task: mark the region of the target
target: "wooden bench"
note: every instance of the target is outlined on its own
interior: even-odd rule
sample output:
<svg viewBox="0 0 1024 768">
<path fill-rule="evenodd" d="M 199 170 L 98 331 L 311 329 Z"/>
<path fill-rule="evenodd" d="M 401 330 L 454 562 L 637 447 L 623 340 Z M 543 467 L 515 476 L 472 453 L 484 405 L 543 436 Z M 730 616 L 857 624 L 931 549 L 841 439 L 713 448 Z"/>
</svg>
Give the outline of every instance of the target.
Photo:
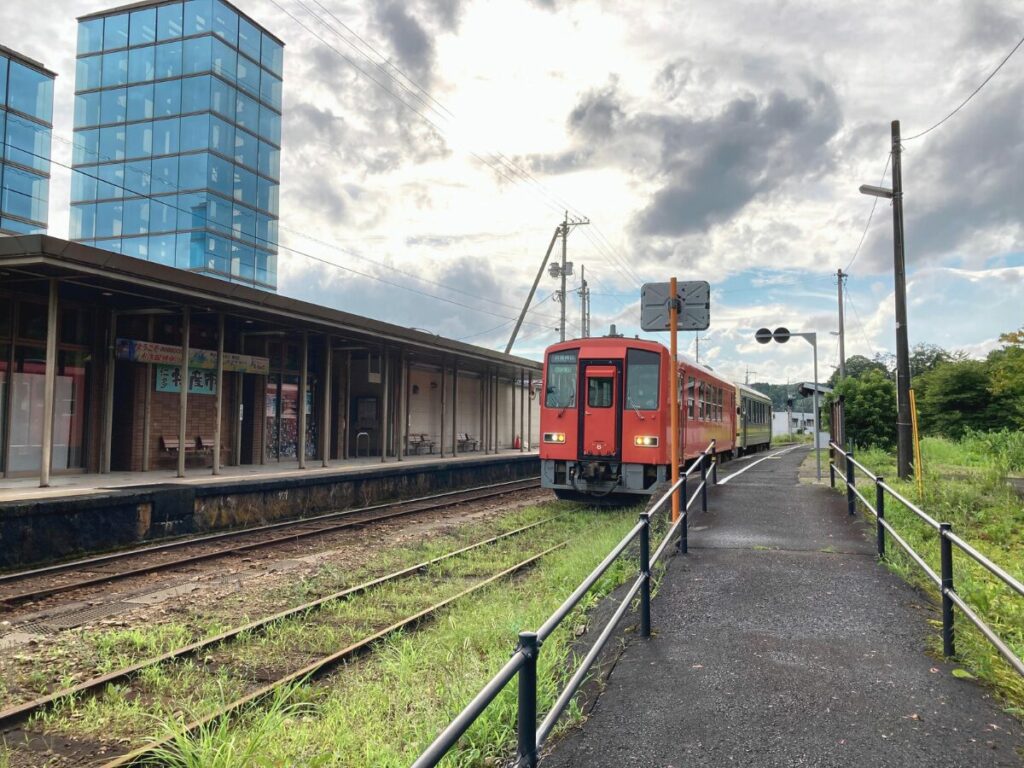
<svg viewBox="0 0 1024 768">
<path fill-rule="evenodd" d="M 464 432 L 457 435 L 457 446 L 459 451 L 464 451 L 468 450 L 475 451 L 479 449 L 479 440 Z"/>
<path fill-rule="evenodd" d="M 162 448 L 165 452 L 175 454 L 179 451 L 180 445 L 178 437 L 161 436 L 160 440 Z M 187 442 L 184 448 L 185 454 L 196 451 L 196 444 Z"/>
<path fill-rule="evenodd" d="M 416 433 L 408 435 L 407 448 L 407 454 L 434 453 L 435 442 L 426 433 Z"/>
<path fill-rule="evenodd" d="M 215 446 L 215 439 L 211 436 L 200 436 L 196 438 L 197 446 L 197 451 L 204 453 L 212 454 Z"/>
</svg>

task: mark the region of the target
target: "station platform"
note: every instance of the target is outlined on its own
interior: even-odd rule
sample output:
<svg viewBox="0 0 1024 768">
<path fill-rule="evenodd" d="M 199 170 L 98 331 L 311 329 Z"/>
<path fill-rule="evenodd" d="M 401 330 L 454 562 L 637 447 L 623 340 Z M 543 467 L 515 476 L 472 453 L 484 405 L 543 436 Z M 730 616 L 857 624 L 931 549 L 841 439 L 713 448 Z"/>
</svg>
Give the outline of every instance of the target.
<svg viewBox="0 0 1024 768">
<path fill-rule="evenodd" d="M 801 476 L 801 465 L 810 452 L 802 448 L 773 452 L 767 459 L 724 466 L 719 487 L 710 489 L 708 513 L 692 515 L 689 555 L 672 557 L 652 605 L 653 638 L 631 642 L 623 652 L 586 723 L 557 742 L 543 761 L 545 768 L 651 766 L 931 766 L 1021 766 L 1022 728 L 981 685 L 952 675 L 955 666 L 927 655 L 937 611 L 928 599 L 875 561 L 871 528 L 846 512 L 845 497 L 813 482 L 813 466 Z"/>
<path fill-rule="evenodd" d="M 52 476 L 50 488 L 39 488 L 37 478 L 0 480 L 0 569 L 13 569 L 162 538 L 254 525 L 315 514 L 539 475 L 538 452 L 509 449 L 493 453 L 463 453 L 456 456 L 420 455 L 382 462 L 379 456 L 331 462 L 327 468 L 312 460 L 301 470 L 296 462 L 225 468 L 215 477 L 209 469 L 188 470 L 182 479 L 169 470 Z"/>
</svg>

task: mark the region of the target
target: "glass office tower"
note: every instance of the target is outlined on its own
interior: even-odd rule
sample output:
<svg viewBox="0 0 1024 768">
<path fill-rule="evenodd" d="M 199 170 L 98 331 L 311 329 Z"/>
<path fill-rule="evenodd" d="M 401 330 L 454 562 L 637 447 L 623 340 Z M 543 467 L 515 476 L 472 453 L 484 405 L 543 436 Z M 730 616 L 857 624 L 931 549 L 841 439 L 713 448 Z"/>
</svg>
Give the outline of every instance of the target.
<svg viewBox="0 0 1024 768">
<path fill-rule="evenodd" d="M 32 234 L 45 233 L 47 226 L 54 74 L 38 63 L 0 45 L 0 234 Z"/>
<path fill-rule="evenodd" d="M 276 289 L 283 63 L 283 43 L 223 0 L 180 0 L 176 2 L 144 2 L 79 18 L 70 238 L 124 254 L 263 288 Z"/>
</svg>

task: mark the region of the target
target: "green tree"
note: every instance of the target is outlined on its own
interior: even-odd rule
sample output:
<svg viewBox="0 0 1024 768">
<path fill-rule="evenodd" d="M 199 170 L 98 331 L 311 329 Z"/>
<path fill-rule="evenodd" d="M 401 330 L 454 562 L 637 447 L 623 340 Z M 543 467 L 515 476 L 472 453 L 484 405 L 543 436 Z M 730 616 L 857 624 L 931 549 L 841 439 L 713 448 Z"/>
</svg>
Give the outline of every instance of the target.
<svg viewBox="0 0 1024 768">
<path fill-rule="evenodd" d="M 1024 430 L 1024 326 L 1021 329 L 1000 335 L 1000 340 L 1005 346 L 990 353 L 987 359 L 990 376 L 990 390 L 999 407 L 1000 412 L 1008 423 L 1004 425 Z"/>
<path fill-rule="evenodd" d="M 844 402 L 845 437 L 857 447 L 877 447 L 889 450 L 894 446 L 896 438 L 896 396 L 895 385 L 880 369 L 872 368 L 857 377 L 848 376 L 836 385 L 835 389 L 826 399 L 827 404 L 842 396 Z"/>
<path fill-rule="evenodd" d="M 942 362 L 918 378 L 915 384 L 921 431 L 925 433 L 944 435 L 958 440 L 969 429 L 988 430 L 1000 427 L 998 402 L 991 392 L 990 367 L 989 362 L 968 359 Z"/>
<path fill-rule="evenodd" d="M 867 358 L 861 355 L 853 355 L 846 359 L 845 365 L 847 377 L 859 378 L 869 371 L 874 370 L 880 371 L 884 374 L 888 374 L 888 370 L 882 361 L 877 359 L 873 360 Z M 839 372 L 837 368 L 830 377 L 828 381 L 828 385 L 834 388 L 839 378 Z"/>
</svg>

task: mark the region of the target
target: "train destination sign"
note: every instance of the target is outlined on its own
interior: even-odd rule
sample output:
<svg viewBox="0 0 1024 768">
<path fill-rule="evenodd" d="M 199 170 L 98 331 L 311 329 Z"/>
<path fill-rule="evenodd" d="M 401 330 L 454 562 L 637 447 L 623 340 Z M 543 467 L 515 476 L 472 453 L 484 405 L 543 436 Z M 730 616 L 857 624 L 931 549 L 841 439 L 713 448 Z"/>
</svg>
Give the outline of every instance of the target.
<svg viewBox="0 0 1024 768">
<path fill-rule="evenodd" d="M 678 320 L 678 331 L 693 331 L 706 330 L 710 324 L 710 284 L 706 281 L 683 281 L 677 283 L 677 298 L 681 300 L 682 306 Z M 641 296 L 641 328 L 646 331 L 670 331 L 669 303 L 670 283 L 648 283 L 643 285 Z"/>
</svg>

